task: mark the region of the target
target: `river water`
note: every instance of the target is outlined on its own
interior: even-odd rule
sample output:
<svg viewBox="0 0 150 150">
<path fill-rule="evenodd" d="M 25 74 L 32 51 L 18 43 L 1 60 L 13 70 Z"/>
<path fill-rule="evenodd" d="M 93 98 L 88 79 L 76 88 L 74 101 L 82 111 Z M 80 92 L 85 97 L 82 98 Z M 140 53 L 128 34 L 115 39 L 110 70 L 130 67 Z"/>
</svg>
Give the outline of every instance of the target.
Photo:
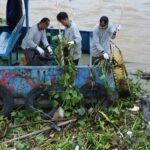
<svg viewBox="0 0 150 150">
<path fill-rule="evenodd" d="M 45 16 L 51 18 L 51 25 L 58 28 L 58 24 L 56 20 L 56 16 L 58 11 L 66 11 L 74 21 L 78 24 L 80 29 L 92 29 L 98 23 L 100 16 L 105 15 L 109 16 L 110 20 L 115 25 L 121 24 L 122 28 L 115 40 L 116 44 L 119 46 L 123 53 L 125 61 L 132 63 L 127 63 L 128 69 L 135 68 L 145 68 L 150 70 L 150 28 L 149 30 L 150 24 L 150 0 L 92 0 L 57 0 L 59 1 L 53 0 L 30 0 L 30 25 L 37 23 L 41 18 Z M 5 14 L 6 0 L 0 0 L 0 17 L 5 18 Z"/>
</svg>

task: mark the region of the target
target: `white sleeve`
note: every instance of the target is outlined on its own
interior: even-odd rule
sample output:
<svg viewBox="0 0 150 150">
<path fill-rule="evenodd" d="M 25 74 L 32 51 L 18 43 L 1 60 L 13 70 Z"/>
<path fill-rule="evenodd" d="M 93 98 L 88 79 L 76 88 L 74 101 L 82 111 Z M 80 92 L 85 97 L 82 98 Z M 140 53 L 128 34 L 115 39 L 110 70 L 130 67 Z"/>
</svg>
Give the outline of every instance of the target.
<svg viewBox="0 0 150 150">
<path fill-rule="evenodd" d="M 27 35 L 28 33 L 28 37 L 27 41 L 28 47 L 34 48 L 38 46 L 37 45 L 33 40 L 35 35 L 34 36 L 35 31 L 34 28 L 32 28 L 28 31 Z"/>
<path fill-rule="evenodd" d="M 80 44 L 82 40 L 80 32 L 77 26 L 76 26 L 73 28 L 74 40 L 76 43 L 76 44 Z"/>
<path fill-rule="evenodd" d="M 98 51 L 103 52 L 104 50 L 104 49 L 100 43 L 99 40 L 100 42 L 99 38 L 100 38 L 98 33 L 96 29 L 93 31 L 93 41 Z"/>
<path fill-rule="evenodd" d="M 44 46 L 45 49 L 48 45 L 49 47 L 48 39 L 47 41 L 46 31 L 44 31 L 42 37 L 42 42 Z"/>
</svg>

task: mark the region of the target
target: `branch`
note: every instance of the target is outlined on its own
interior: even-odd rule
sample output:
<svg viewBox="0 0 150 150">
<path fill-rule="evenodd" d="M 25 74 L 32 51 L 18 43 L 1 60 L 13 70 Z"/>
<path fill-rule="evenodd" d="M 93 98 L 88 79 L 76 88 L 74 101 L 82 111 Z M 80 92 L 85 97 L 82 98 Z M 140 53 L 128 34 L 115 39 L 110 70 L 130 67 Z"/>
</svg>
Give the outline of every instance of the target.
<svg viewBox="0 0 150 150">
<path fill-rule="evenodd" d="M 51 127 L 46 127 L 45 129 L 41 129 L 41 130 L 30 133 L 22 136 L 17 137 L 7 141 L 0 143 L 3 144 L 9 144 L 15 141 L 21 140 L 27 138 L 38 134 L 43 133 L 52 129 Z M 67 125 L 76 121 L 77 120 L 75 117 L 74 119 L 62 122 L 60 122 L 57 124 L 59 128 L 60 127 Z"/>
</svg>

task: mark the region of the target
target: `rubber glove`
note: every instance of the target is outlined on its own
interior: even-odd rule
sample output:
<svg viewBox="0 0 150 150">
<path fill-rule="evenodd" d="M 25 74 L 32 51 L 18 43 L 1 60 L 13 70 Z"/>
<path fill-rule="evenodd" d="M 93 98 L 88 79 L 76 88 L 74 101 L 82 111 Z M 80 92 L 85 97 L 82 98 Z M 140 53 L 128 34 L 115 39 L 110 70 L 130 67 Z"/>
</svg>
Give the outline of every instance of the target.
<svg viewBox="0 0 150 150">
<path fill-rule="evenodd" d="M 41 47 L 37 46 L 36 50 L 37 48 L 37 50 L 40 54 L 40 55 L 44 56 L 45 52 Z"/>
<path fill-rule="evenodd" d="M 105 60 L 108 60 L 109 59 L 109 55 L 106 53 L 104 53 L 103 56 Z"/>
<path fill-rule="evenodd" d="M 47 48 L 51 56 L 52 54 L 53 56 L 53 51 L 49 45 Z"/>
<path fill-rule="evenodd" d="M 59 40 L 63 40 L 61 39 L 63 38 L 61 34 L 59 34 L 58 37 Z"/>
<path fill-rule="evenodd" d="M 71 41 L 67 43 L 70 45 L 71 46 L 75 44 L 75 41 Z"/>
</svg>

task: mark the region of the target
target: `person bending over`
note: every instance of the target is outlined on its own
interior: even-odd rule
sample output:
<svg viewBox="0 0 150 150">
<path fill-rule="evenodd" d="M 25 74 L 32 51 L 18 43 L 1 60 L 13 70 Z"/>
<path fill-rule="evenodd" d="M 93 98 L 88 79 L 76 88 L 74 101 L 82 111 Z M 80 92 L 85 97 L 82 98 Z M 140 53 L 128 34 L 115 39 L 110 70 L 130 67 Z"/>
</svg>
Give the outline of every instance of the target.
<svg viewBox="0 0 150 150">
<path fill-rule="evenodd" d="M 116 30 L 111 22 L 109 22 L 109 20 L 107 16 L 102 16 L 100 19 L 99 25 L 94 28 L 93 33 L 93 37 L 92 54 L 92 63 L 94 64 L 97 59 L 101 60 L 102 59 L 108 60 L 110 58 L 111 50 L 111 39 L 114 39 L 116 36 L 117 31 Z"/>
<path fill-rule="evenodd" d="M 50 20 L 47 18 L 43 18 L 40 22 L 29 29 L 25 37 L 22 42 L 21 48 L 23 49 L 25 56 L 27 60 L 27 65 L 41 65 L 41 63 L 40 63 L 42 59 L 40 59 L 40 58 L 45 56 L 47 51 L 51 56 L 53 53 L 53 52 L 48 42 L 46 34 L 46 30 L 50 24 Z M 43 44 L 43 48 L 39 46 L 41 42 Z M 35 57 L 35 56 L 39 56 L 40 57 Z M 43 61 L 45 61 L 44 58 Z"/>
</svg>

